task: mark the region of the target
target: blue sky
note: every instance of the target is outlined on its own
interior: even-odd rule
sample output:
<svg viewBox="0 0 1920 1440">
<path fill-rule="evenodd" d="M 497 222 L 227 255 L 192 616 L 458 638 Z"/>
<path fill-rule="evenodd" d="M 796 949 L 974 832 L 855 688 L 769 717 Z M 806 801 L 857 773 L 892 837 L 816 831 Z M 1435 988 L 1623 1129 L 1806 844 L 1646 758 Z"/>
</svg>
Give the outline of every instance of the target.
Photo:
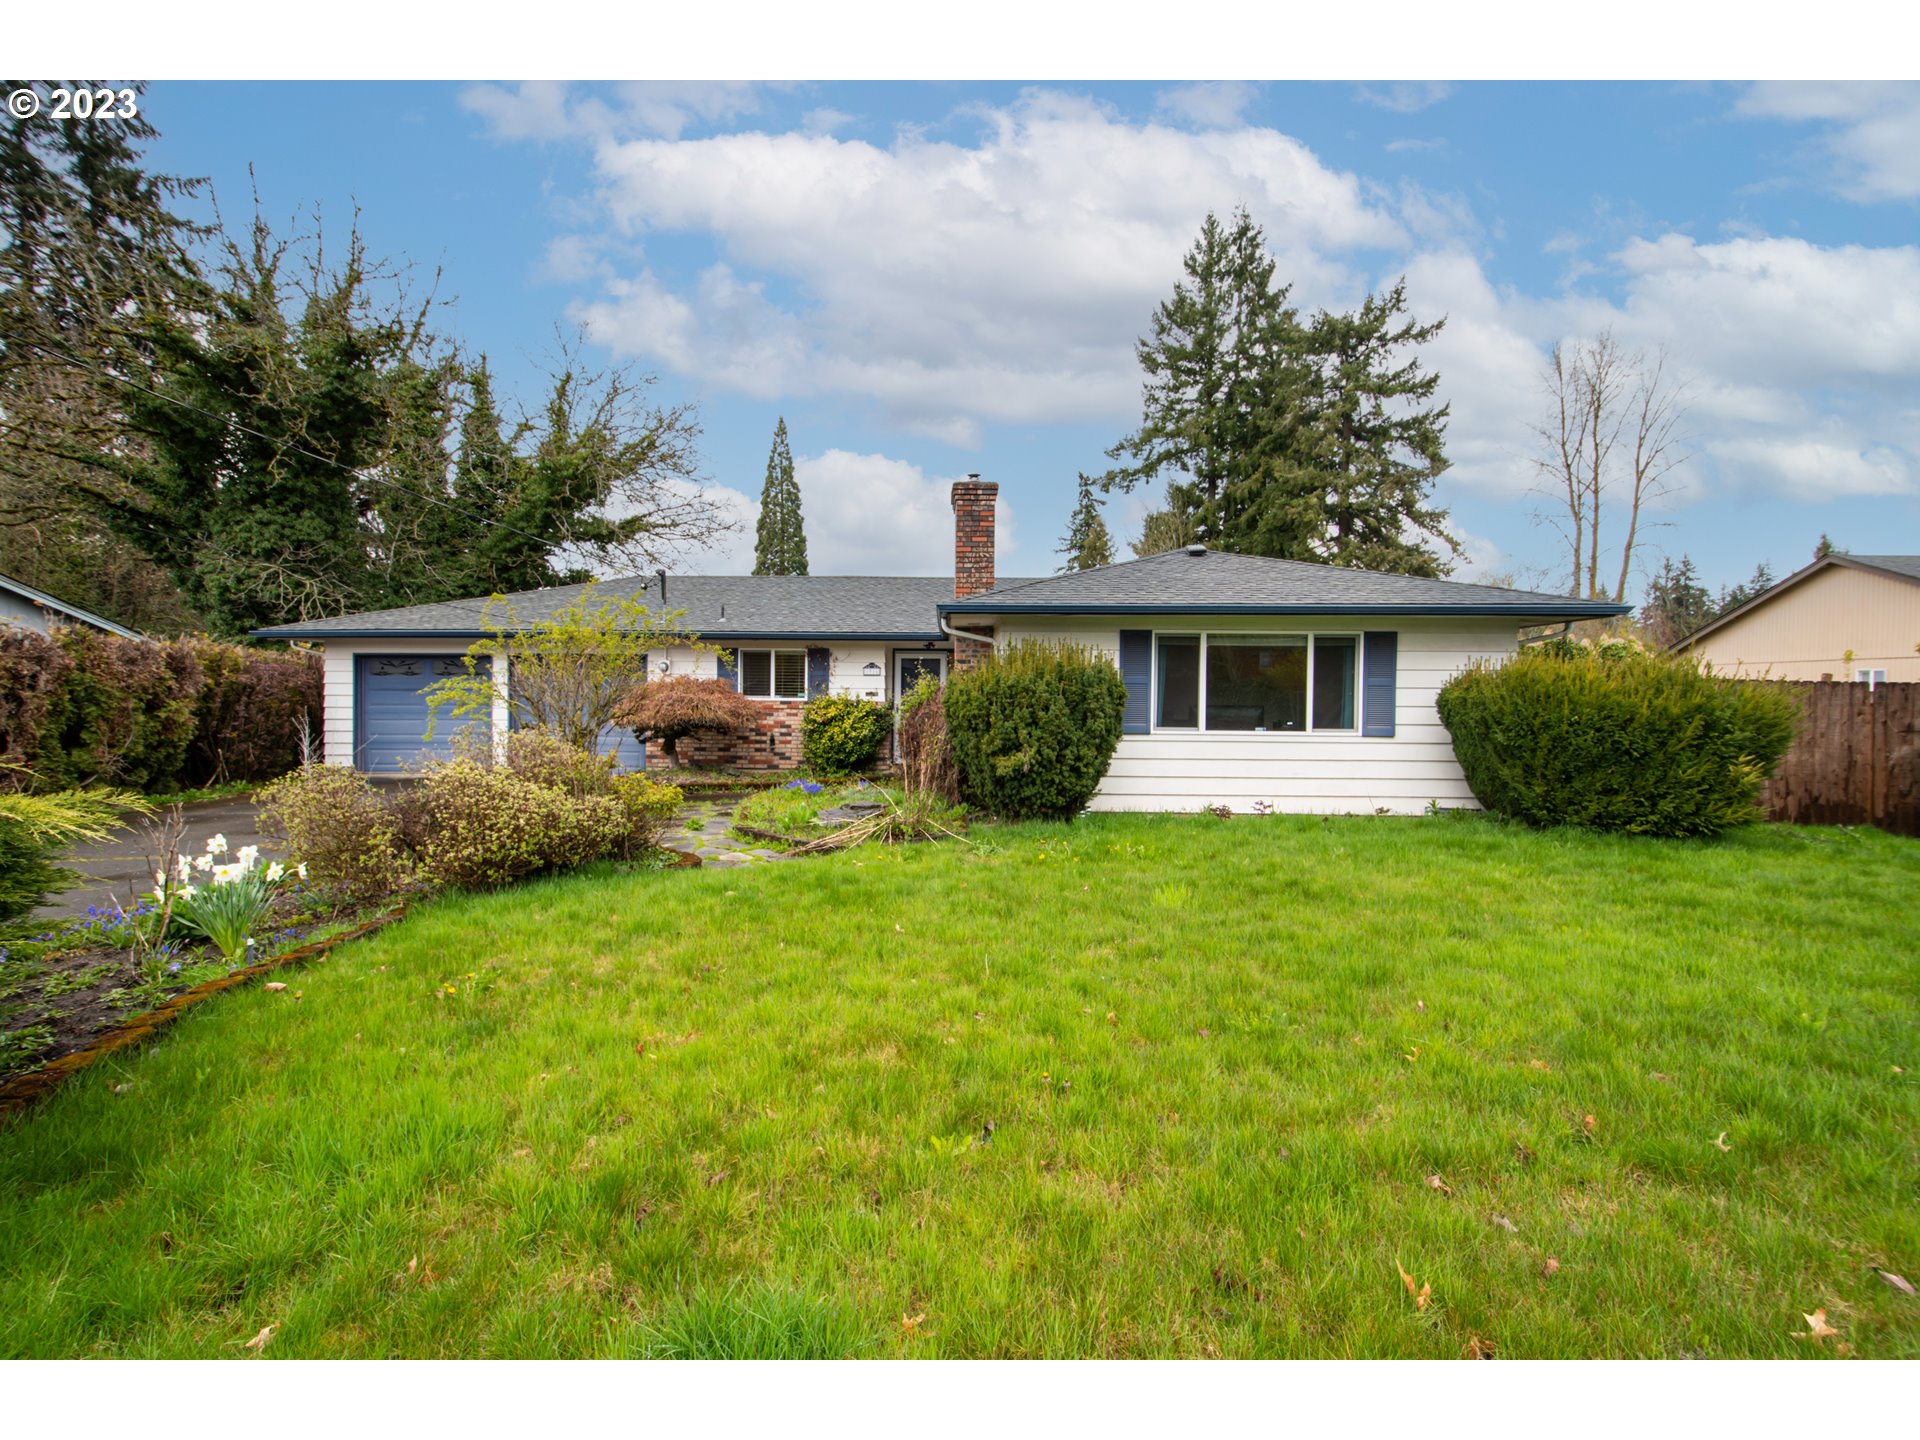
<svg viewBox="0 0 1920 1440">
<path fill-rule="evenodd" d="M 957 83 L 513 85 L 157 81 L 147 91 L 156 169 L 212 178 L 229 221 L 244 219 L 251 182 L 276 223 L 317 207 L 333 232 L 357 207 L 372 251 L 442 271 L 443 328 L 492 360 L 508 392 L 532 404 L 557 331 L 586 328 L 593 358 L 634 363 L 659 377 L 659 398 L 698 402 L 706 473 L 747 527 L 732 548 L 676 561 L 681 570 L 742 568 L 775 417 L 792 432 L 817 572 L 939 572 L 949 563 L 946 482 L 971 470 L 1002 484 L 1004 574 L 1050 571 L 1075 483 L 1139 417 L 1133 348 L 1207 210 L 1249 206 L 1304 306 L 1346 306 L 1404 273 L 1417 315 L 1450 320 L 1428 357 L 1452 406 L 1451 470 L 1439 484 L 1477 572 L 1557 586 L 1557 547 L 1530 492 L 1540 365 L 1552 343 L 1610 329 L 1628 347 L 1662 348 L 1687 391 L 1688 463 L 1644 555 L 1690 553 L 1715 585 L 1743 578 L 1762 560 L 1782 574 L 1806 562 L 1820 533 L 1858 552 L 1920 549 L 1920 86 L 1867 84 Z M 1107 515 L 1119 540 L 1135 533 L 1144 498 L 1114 498 Z"/>
</svg>

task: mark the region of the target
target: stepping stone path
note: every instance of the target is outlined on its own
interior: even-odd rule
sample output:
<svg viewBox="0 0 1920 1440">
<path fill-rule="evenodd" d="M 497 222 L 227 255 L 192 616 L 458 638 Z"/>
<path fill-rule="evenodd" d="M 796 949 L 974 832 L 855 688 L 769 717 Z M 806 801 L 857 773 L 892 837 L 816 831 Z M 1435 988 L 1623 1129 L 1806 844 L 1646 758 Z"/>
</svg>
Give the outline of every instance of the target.
<svg viewBox="0 0 1920 1440">
<path fill-rule="evenodd" d="M 707 866 L 738 866 L 787 858 L 783 853 L 766 848 L 751 840 L 731 833 L 733 814 L 742 797 L 724 796 L 719 798 L 689 801 L 659 843 L 666 848 L 697 856 Z"/>
</svg>

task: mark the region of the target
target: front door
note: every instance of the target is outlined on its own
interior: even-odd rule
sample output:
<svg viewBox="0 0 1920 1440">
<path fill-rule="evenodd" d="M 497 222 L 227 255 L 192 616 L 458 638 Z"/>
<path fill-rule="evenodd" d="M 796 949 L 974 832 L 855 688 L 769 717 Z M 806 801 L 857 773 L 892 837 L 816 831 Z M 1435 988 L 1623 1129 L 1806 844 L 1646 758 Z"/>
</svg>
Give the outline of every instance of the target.
<svg viewBox="0 0 1920 1440">
<path fill-rule="evenodd" d="M 894 695 L 896 710 L 900 700 L 924 678 L 931 676 L 936 683 L 943 681 L 948 657 L 943 653 L 914 652 L 897 654 Z"/>
</svg>

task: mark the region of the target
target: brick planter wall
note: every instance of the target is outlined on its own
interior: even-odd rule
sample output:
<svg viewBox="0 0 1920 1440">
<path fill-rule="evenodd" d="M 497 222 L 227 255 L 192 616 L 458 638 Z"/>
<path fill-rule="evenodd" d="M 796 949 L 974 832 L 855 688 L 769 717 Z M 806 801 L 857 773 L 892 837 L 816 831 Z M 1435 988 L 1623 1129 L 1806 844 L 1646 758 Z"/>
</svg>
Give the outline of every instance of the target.
<svg viewBox="0 0 1920 1440">
<path fill-rule="evenodd" d="M 805 702 L 798 700 L 755 701 L 762 713 L 753 730 L 731 735 L 697 734 L 681 738 L 677 747 L 682 763 L 691 767 L 742 770 L 780 770 L 797 768 L 801 757 L 800 722 Z M 662 778 L 672 778 L 672 767 L 660 741 L 650 739 L 646 745 L 648 770 L 662 772 Z"/>
</svg>

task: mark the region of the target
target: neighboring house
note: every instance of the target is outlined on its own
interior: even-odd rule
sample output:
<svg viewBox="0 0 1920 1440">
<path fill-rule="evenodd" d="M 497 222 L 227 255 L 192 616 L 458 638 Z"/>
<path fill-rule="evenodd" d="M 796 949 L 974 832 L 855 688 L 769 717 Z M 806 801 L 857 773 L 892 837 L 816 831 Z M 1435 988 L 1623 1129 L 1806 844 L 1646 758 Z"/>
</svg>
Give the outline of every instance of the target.
<svg viewBox="0 0 1920 1440">
<path fill-rule="evenodd" d="M 1512 655 L 1522 628 L 1626 613 L 1624 605 L 1222 553 L 1196 548 L 1047 579 L 995 581 L 995 485 L 971 478 L 953 486 L 956 545 L 954 578 L 661 576 L 603 582 L 603 594 L 638 597 L 657 610 L 686 612 L 679 624 L 719 652 L 676 649 L 649 658 L 651 675 L 722 675 L 766 707 L 758 732 L 716 746 L 682 741 L 683 757 L 750 768 L 782 768 L 798 762 L 798 714 L 808 695 L 843 692 L 893 701 L 923 675 L 972 665 L 994 645 L 1019 636 L 1072 639 L 1112 655 L 1129 687 L 1124 736 L 1095 808 L 1190 810 L 1213 804 L 1295 811 L 1406 812 L 1474 804 L 1433 703 L 1440 684 L 1473 661 Z M 483 598 L 266 628 L 259 636 L 315 643 L 325 651 L 327 761 L 391 775 L 451 747 L 444 733 L 428 743 L 425 690 L 437 675 L 457 671 L 467 645 L 486 636 Z M 516 612 L 530 619 L 579 593 L 570 586 L 513 597 Z M 494 728 L 508 724 L 511 655 L 495 668 Z M 626 764 L 659 763 L 657 744 L 643 754 L 629 739 L 621 753 Z"/>
<path fill-rule="evenodd" d="M 102 632 L 126 638 L 140 638 L 134 631 L 5 576 L 0 576 L 0 623 L 50 635 L 56 627 L 69 624 L 84 625 Z"/>
<path fill-rule="evenodd" d="M 1674 650 L 1710 662 L 1716 672 L 1797 681 L 1831 680 L 1876 683 L 1920 680 L 1920 556 L 1856 555 L 1833 552 L 1821 558 L 1675 644 Z"/>
</svg>

